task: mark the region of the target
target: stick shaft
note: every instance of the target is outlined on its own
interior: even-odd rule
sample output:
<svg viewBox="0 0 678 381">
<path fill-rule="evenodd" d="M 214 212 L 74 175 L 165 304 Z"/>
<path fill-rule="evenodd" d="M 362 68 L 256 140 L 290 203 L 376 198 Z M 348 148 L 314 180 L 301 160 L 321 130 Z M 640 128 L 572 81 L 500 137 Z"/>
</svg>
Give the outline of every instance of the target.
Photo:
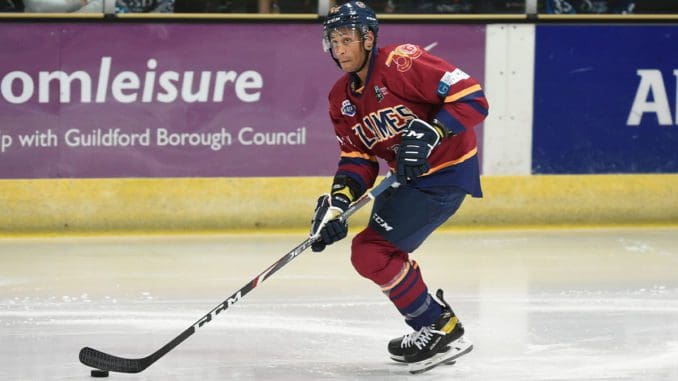
<svg viewBox="0 0 678 381">
<path fill-rule="evenodd" d="M 252 290 L 298 256 L 312 245 L 318 236 L 308 238 L 291 250 L 229 297 L 202 317 L 176 337 L 155 352 L 144 358 L 124 358 L 108 354 L 89 347 L 82 348 L 79 355 L 80 362 L 88 366 L 103 370 L 126 373 L 138 373 L 144 370 L 195 333 L 197 329 L 201 328 L 219 314 L 240 300 Z M 339 217 L 345 220 L 391 186 L 397 186 L 394 175 L 385 179 L 377 186 L 357 200 Z"/>
</svg>

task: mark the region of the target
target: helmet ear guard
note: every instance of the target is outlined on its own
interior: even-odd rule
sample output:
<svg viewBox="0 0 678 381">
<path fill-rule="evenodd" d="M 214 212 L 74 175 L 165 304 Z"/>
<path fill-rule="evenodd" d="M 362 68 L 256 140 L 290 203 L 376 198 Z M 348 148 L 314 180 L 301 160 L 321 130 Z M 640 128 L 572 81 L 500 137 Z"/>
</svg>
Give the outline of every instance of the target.
<svg viewBox="0 0 678 381">
<path fill-rule="evenodd" d="M 376 40 L 376 35 L 374 38 L 370 39 L 368 39 L 369 34 L 365 34 L 363 38 L 364 48 L 369 51 L 370 51 L 374 48 Z"/>
</svg>

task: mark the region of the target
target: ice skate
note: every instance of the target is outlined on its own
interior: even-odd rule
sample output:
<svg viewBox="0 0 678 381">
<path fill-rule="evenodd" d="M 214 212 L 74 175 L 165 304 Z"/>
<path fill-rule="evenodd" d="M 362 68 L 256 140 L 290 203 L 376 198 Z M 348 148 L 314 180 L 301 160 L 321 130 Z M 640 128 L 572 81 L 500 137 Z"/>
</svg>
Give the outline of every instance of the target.
<svg viewBox="0 0 678 381">
<path fill-rule="evenodd" d="M 414 342 L 414 338 L 418 333 L 420 331 L 414 331 L 411 333 L 391 340 L 388 345 L 388 350 L 390 358 L 396 362 L 403 364 L 407 364 L 405 357 L 405 353 L 413 353 L 416 349 Z M 457 362 L 454 360 L 450 360 L 445 363 L 448 365 L 452 365 Z"/>
<path fill-rule="evenodd" d="M 390 358 L 396 362 L 401 363 L 399 364 L 407 365 L 407 362 L 405 360 L 405 352 L 410 350 L 414 346 L 413 341 L 411 337 L 419 331 L 397 338 L 390 341 L 388 347 Z M 457 361 L 452 359 L 445 362 L 446 365 L 454 365 Z"/>
<path fill-rule="evenodd" d="M 467 340 L 463 339 L 464 329 L 462 325 L 454 314 L 449 305 L 443 298 L 443 291 L 438 289 L 436 296 L 443 304 L 443 311 L 436 322 L 419 330 L 399 338 L 390 341 L 388 347 L 390 356 L 394 361 L 408 363 L 410 373 L 421 373 L 443 363 L 454 363 L 455 359 L 471 351 L 473 345 Z"/>
</svg>

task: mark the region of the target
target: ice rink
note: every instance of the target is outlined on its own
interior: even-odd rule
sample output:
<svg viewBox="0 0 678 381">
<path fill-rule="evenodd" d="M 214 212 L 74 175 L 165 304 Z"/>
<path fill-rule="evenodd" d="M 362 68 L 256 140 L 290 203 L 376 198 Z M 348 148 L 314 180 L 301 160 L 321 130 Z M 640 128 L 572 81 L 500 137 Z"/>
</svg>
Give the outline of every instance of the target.
<svg viewBox="0 0 678 381">
<path fill-rule="evenodd" d="M 655 381 L 678 380 L 678 227 L 600 229 L 452 231 L 435 233 L 415 255 L 430 289 L 443 288 L 450 303 L 467 328 L 467 336 L 475 345 L 475 350 L 452 366 L 446 365 L 413 377 L 404 366 L 389 361 L 386 351 L 387 340 L 408 332 L 399 315 L 375 285 L 354 273 L 348 256 L 349 241 L 334 245 L 320 255 L 307 251 L 145 371 L 135 375 L 110 373 L 110 379 L 165 380 L 464 380 L 490 381 L 575 380 Z M 144 357 L 162 346 L 306 238 L 302 234 L 260 234 L 226 235 L 12 238 L 0 240 L 0 380 L 88 380 L 90 369 L 78 362 L 78 350 L 85 345 L 125 357 Z"/>
</svg>

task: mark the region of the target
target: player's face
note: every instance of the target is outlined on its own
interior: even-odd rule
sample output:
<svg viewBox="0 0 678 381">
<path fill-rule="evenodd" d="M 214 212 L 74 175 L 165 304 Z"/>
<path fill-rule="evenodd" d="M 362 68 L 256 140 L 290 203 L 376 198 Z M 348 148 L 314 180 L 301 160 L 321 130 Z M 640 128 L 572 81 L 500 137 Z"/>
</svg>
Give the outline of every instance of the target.
<svg viewBox="0 0 678 381">
<path fill-rule="evenodd" d="M 366 52 L 364 48 L 360 34 L 356 29 L 350 28 L 340 28 L 330 32 L 330 43 L 333 55 L 338 61 L 343 71 L 348 72 L 355 72 L 360 68 L 364 61 Z"/>
</svg>

